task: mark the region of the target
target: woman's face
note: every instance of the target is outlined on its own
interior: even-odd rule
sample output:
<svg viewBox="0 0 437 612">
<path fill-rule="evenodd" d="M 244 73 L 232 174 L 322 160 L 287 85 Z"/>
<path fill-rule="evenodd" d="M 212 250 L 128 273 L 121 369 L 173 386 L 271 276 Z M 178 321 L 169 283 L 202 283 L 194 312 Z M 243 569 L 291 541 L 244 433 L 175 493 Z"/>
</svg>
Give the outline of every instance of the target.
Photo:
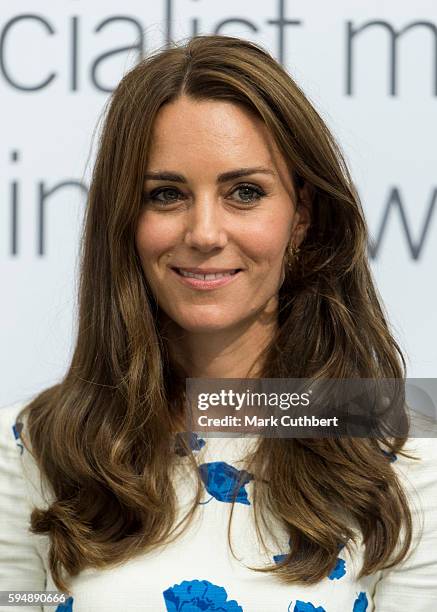
<svg viewBox="0 0 437 612">
<path fill-rule="evenodd" d="M 149 161 L 144 182 L 144 201 L 135 236 L 136 245 L 146 279 L 162 310 L 182 329 L 193 332 L 224 330 L 246 325 L 252 319 L 276 312 L 279 287 L 282 282 L 283 257 L 290 238 L 296 246 L 302 241 L 309 222 L 307 210 L 302 207 L 296 212 L 296 198 L 287 168 L 262 121 L 246 110 L 230 102 L 214 101 L 194 101 L 186 96 L 160 108 L 154 125 Z M 239 272 L 220 281 L 204 282 L 184 277 L 175 269 L 210 269 Z"/>
</svg>

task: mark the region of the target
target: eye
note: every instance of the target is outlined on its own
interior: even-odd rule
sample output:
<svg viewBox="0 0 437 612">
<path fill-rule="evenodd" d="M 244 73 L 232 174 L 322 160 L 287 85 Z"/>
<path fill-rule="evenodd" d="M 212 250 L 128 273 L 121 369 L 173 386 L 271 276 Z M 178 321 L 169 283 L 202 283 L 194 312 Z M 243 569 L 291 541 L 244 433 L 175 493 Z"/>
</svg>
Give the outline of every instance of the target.
<svg viewBox="0 0 437 612">
<path fill-rule="evenodd" d="M 156 203 L 160 205 L 172 204 L 179 201 L 183 195 L 176 187 L 162 187 L 154 190 L 149 193 L 145 192 L 143 195 L 143 201 Z M 240 192 L 240 199 L 235 200 L 242 204 L 251 204 L 265 196 L 266 192 L 258 186 L 249 184 L 240 184 L 234 188 L 234 190 L 230 193 Z M 162 198 L 158 196 L 165 196 Z"/>
<path fill-rule="evenodd" d="M 257 186 L 249 184 L 241 184 L 236 187 L 232 193 L 239 192 L 242 199 L 240 202 L 249 204 L 261 198 L 267 194 L 264 190 Z M 253 197 L 255 193 L 256 197 L 254 199 Z"/>
<path fill-rule="evenodd" d="M 171 187 L 166 187 L 164 188 L 159 188 L 154 190 L 149 193 L 144 193 L 143 197 L 144 201 L 149 201 L 156 202 L 160 204 L 166 204 L 166 203 L 170 204 L 178 201 L 178 193 L 180 196 L 181 192 L 177 188 Z M 165 193 L 170 193 L 170 198 L 159 199 L 161 198 L 157 197 Z"/>
</svg>

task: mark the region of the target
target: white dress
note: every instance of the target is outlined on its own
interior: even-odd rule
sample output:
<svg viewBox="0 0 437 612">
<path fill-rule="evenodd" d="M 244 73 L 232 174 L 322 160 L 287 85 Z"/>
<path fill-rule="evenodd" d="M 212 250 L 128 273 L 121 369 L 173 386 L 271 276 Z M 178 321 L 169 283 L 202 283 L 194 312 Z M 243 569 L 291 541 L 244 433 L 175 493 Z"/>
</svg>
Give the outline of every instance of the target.
<svg viewBox="0 0 437 612">
<path fill-rule="evenodd" d="M 252 520 L 252 476 L 247 472 L 246 483 L 240 487 L 232 521 L 231 541 L 239 561 L 232 556 L 227 543 L 227 528 L 230 506 L 227 494 L 239 469 L 239 458 L 253 438 L 202 438 L 202 434 L 192 433 L 191 440 L 205 489 L 204 496 L 189 530 L 174 542 L 110 569 L 86 569 L 70 581 L 72 595 L 64 604 L 12 607 L 0 604 L 0 612 L 12 610 L 74 612 L 206 612 L 433 612 L 437 610 L 437 440 L 433 438 L 409 439 L 406 449 L 421 457 L 421 461 L 414 462 L 400 455 L 391 457 L 394 469 L 398 470 L 412 503 L 415 548 L 403 564 L 356 580 L 364 556 L 361 541 L 350 551 L 339 548 L 337 564 L 329 576 L 312 586 L 284 585 L 270 573 L 262 574 L 246 568 L 244 564 L 259 567 L 279 561 L 290 545 L 287 535 L 279 529 L 277 542 L 267 538 L 268 554 L 258 545 Z M 15 424 L 17 413 L 25 404 L 17 403 L 0 410 L 0 591 L 57 591 L 48 568 L 48 537 L 28 533 L 30 510 L 36 505 L 40 507 L 47 503 L 47 493 L 41 489 L 38 469 L 32 457 L 22 446 Z M 176 482 L 181 512 L 190 501 L 194 482 L 185 472 L 188 459 L 180 454 L 180 476 Z"/>
</svg>

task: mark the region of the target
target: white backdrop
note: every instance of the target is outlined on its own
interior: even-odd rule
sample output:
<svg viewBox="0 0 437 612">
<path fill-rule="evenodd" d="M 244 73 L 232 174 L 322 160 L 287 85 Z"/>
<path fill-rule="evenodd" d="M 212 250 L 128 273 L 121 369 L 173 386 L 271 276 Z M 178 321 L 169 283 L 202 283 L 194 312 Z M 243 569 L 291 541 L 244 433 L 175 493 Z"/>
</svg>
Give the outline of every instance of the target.
<svg viewBox="0 0 437 612">
<path fill-rule="evenodd" d="M 60 379 L 69 363 L 75 332 L 78 240 L 93 157 L 93 133 L 109 94 L 124 73 L 145 53 L 167 42 L 199 33 L 220 33 L 240 36 L 263 44 L 282 62 L 306 92 L 341 143 L 362 199 L 371 234 L 370 252 L 373 271 L 396 337 L 407 355 L 408 377 L 437 377 L 437 182 L 436 178 L 437 106 L 437 1 L 400 2 L 396 0 L 318 0 L 170 0 L 86 2 L 82 0 L 3 1 L 0 10 L 0 260 L 1 286 L 0 406 L 29 397 Z"/>
</svg>

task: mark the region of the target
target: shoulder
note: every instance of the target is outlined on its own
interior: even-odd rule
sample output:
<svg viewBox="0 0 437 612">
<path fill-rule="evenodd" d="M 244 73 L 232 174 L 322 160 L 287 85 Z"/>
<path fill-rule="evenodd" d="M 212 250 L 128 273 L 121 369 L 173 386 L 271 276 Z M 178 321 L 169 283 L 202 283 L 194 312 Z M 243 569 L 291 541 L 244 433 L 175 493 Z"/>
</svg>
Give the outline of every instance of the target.
<svg viewBox="0 0 437 612">
<path fill-rule="evenodd" d="M 434 502 L 437 508 L 437 422 L 429 420 L 426 432 L 422 429 L 412 428 L 413 433 L 408 439 L 404 446 L 401 450 L 407 454 L 412 455 L 414 459 L 407 457 L 401 453 L 397 453 L 393 466 L 399 474 L 404 484 L 409 490 L 414 491 L 422 496 L 426 496 L 434 494 Z M 421 436 L 416 436 L 416 431 Z"/>
<path fill-rule="evenodd" d="M 437 430 L 432 425 L 428 433 L 429 437 L 409 438 L 402 450 L 418 458 L 414 460 L 397 453 L 393 466 L 408 500 L 412 516 L 413 526 L 413 534 L 412 547 L 405 560 L 396 566 L 382 571 L 380 580 L 377 585 L 374 601 L 377 609 L 390 611 L 406 608 L 424 612 L 436 608 L 437 604 Z"/>
<path fill-rule="evenodd" d="M 20 411 L 26 406 L 27 402 L 21 401 L 0 408 L 0 450 L 3 459 L 17 457 L 17 449 L 22 452 L 22 446 L 20 442 L 20 437 L 21 425 L 17 422 L 17 418 Z"/>
<path fill-rule="evenodd" d="M 416 528 L 434 529 L 437 534 L 437 426 L 431 424 L 428 433 L 428 437 L 409 437 L 401 451 L 395 455 L 392 465 L 406 494 L 410 504 L 416 524 Z M 414 457 L 405 456 L 403 452 Z"/>
<path fill-rule="evenodd" d="M 29 402 L 21 401 L 0 408 L 0 491 L 4 499 L 14 499 L 20 493 L 21 500 L 33 506 L 45 506 L 49 500 L 50 494 L 42 483 L 40 471 L 31 453 L 22 441 L 21 436 L 25 431 L 27 423 L 27 414 L 25 413 L 22 419 L 18 420 L 19 415 Z M 28 446 L 28 439 L 26 435 L 26 443 Z"/>
<path fill-rule="evenodd" d="M 45 542 L 43 537 L 30 532 L 30 516 L 33 505 L 32 497 L 29 493 L 33 485 L 26 477 L 26 463 L 30 458 L 20 441 L 20 431 L 16 426 L 17 416 L 26 403 L 21 402 L 0 408 L 0 565 L 2 569 L 0 573 L 0 590 L 45 590 L 45 567 L 42 559 L 45 552 Z"/>
<path fill-rule="evenodd" d="M 6 489 L 12 489 L 19 486 L 19 482 L 23 479 L 25 463 L 28 462 L 26 449 L 21 439 L 22 430 L 26 420 L 22 421 L 18 421 L 18 416 L 22 409 L 26 407 L 26 402 L 17 402 L 0 408 L 0 485 L 3 495 L 7 493 Z"/>
<path fill-rule="evenodd" d="M 23 457 L 25 450 L 20 438 L 20 427 L 18 427 L 17 418 L 18 414 L 25 404 L 21 402 L 0 408 L 0 504 L 2 517 L 9 517 L 12 523 L 18 515 L 26 515 L 29 510 L 29 503 L 28 488 L 24 474 L 24 466 Z"/>
</svg>

